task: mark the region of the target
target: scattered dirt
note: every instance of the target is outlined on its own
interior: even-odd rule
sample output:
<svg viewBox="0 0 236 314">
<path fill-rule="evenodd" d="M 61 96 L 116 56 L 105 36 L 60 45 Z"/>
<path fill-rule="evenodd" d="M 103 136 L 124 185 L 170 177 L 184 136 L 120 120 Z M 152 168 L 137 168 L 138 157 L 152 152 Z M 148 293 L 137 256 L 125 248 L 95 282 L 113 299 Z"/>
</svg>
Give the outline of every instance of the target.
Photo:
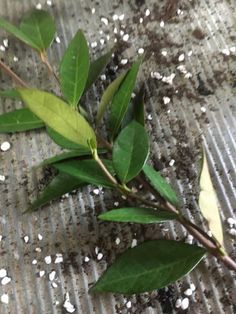
<svg viewBox="0 0 236 314">
<path fill-rule="evenodd" d="M 206 36 L 205 32 L 200 28 L 198 26 L 197 29 L 196 27 L 192 33 L 192 36 L 197 39 L 199 40 L 203 40 Z"/>
</svg>

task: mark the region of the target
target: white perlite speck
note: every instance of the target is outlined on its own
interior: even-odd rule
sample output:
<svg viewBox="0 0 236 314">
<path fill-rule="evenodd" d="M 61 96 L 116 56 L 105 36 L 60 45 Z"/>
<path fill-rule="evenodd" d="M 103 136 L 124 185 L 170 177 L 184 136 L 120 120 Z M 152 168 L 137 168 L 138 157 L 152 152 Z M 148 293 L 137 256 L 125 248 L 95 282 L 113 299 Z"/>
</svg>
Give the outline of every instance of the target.
<svg viewBox="0 0 236 314">
<path fill-rule="evenodd" d="M 1 297 L 1 302 L 5 304 L 8 304 L 9 302 L 9 298 L 8 294 L 4 293 Z"/>
<path fill-rule="evenodd" d="M 229 230 L 229 234 L 233 236 L 236 236 L 236 229 L 232 228 Z"/>
<path fill-rule="evenodd" d="M 150 113 L 147 117 L 148 120 L 151 121 L 153 119 L 151 114 Z"/>
<path fill-rule="evenodd" d="M 146 9 L 145 14 L 145 16 L 149 16 L 150 14 L 150 10 L 148 9 Z"/>
<path fill-rule="evenodd" d="M 96 41 L 91 43 L 91 48 L 93 48 L 97 47 L 97 42 Z"/>
<path fill-rule="evenodd" d="M 190 289 L 194 292 L 196 290 L 196 286 L 192 283 L 190 285 Z"/>
<path fill-rule="evenodd" d="M 137 239 L 133 239 L 131 244 L 131 248 L 135 247 L 136 245 L 137 247 Z"/>
<path fill-rule="evenodd" d="M 184 53 L 183 55 L 182 53 L 180 56 L 179 54 L 178 61 L 180 62 L 184 61 L 185 57 Z"/>
<path fill-rule="evenodd" d="M 6 48 L 2 45 L 0 45 L 0 50 L 3 52 L 5 52 Z"/>
<path fill-rule="evenodd" d="M 123 41 L 127 42 L 129 38 L 129 34 L 125 34 L 123 37 Z"/>
<path fill-rule="evenodd" d="M 35 258 L 32 262 L 33 265 L 36 265 L 37 264 L 37 260 Z"/>
<path fill-rule="evenodd" d="M 0 278 L 3 278 L 7 276 L 7 272 L 6 269 L 2 268 L 1 270 L 0 268 Z"/>
<path fill-rule="evenodd" d="M 117 21 L 119 17 L 118 16 L 117 14 L 114 14 L 112 18 L 114 20 L 112 21 Z"/>
<path fill-rule="evenodd" d="M 160 27 L 163 28 L 164 28 L 165 24 L 164 21 L 161 21 L 160 23 Z"/>
<path fill-rule="evenodd" d="M 84 260 L 86 263 L 90 261 L 89 257 L 87 255 L 84 259 Z"/>
<path fill-rule="evenodd" d="M 56 282 L 52 282 L 51 284 L 53 288 L 57 288 L 58 286 Z"/>
<path fill-rule="evenodd" d="M 188 298 L 184 298 L 181 303 L 181 308 L 182 310 L 186 310 L 189 306 L 189 299 Z"/>
<path fill-rule="evenodd" d="M 95 14 L 96 10 L 95 8 L 92 8 L 91 11 L 92 14 Z"/>
<path fill-rule="evenodd" d="M 169 162 L 169 166 L 171 166 L 171 167 L 175 164 L 175 160 L 173 159 Z"/>
<path fill-rule="evenodd" d="M 39 271 L 39 277 L 41 278 L 45 275 L 45 271 L 44 270 L 40 270 L 42 271 Z"/>
<path fill-rule="evenodd" d="M 52 6 L 52 1 L 51 0 L 47 0 L 47 4 L 48 6 Z"/>
<path fill-rule="evenodd" d="M 117 237 L 115 241 L 116 245 L 117 245 L 121 244 L 119 243 L 121 242 L 119 236 L 118 239 Z"/>
<path fill-rule="evenodd" d="M 206 112 L 206 108 L 203 106 L 202 105 L 201 110 L 204 114 Z"/>
<path fill-rule="evenodd" d="M 180 308 L 182 301 L 180 298 L 178 298 L 175 303 L 175 307 L 178 308 Z"/>
<path fill-rule="evenodd" d="M 166 104 L 170 103 L 171 99 L 169 97 L 165 96 L 164 95 L 163 100 L 164 104 Z"/>
<path fill-rule="evenodd" d="M 101 253 L 100 252 L 97 256 L 97 260 L 101 260 L 103 258 L 103 254 Z"/>
<path fill-rule="evenodd" d="M 11 278 L 6 276 L 7 277 L 5 277 L 1 280 L 1 284 L 4 285 L 6 285 L 11 282 Z"/>
<path fill-rule="evenodd" d="M 120 21 L 124 20 L 124 16 L 126 15 L 122 14 L 118 17 Z"/>
<path fill-rule="evenodd" d="M 191 296 L 193 292 L 191 288 L 189 288 L 184 291 L 184 295 L 189 296 Z"/>
<path fill-rule="evenodd" d="M 60 37 L 58 35 L 55 39 L 55 40 L 59 45 L 61 42 Z"/>
<path fill-rule="evenodd" d="M 138 54 L 143 54 L 144 53 L 144 49 L 143 48 L 139 48 L 138 50 Z"/>
<path fill-rule="evenodd" d="M 120 63 L 123 65 L 127 64 L 128 63 L 128 59 L 122 59 Z"/>
<path fill-rule="evenodd" d="M 56 271 L 53 270 L 49 275 L 49 280 L 52 281 L 55 279 L 56 275 Z"/>
<path fill-rule="evenodd" d="M 126 304 L 126 306 L 127 308 L 131 308 L 132 304 L 131 301 L 128 301 Z"/>
<path fill-rule="evenodd" d="M 175 77 L 176 76 L 175 73 L 173 73 L 168 76 L 164 76 L 162 79 L 162 81 L 170 85 L 174 84 L 173 83 L 173 80 Z"/>
<path fill-rule="evenodd" d="M 61 253 L 57 253 L 56 256 L 56 258 L 54 262 L 56 264 L 62 263 L 63 261 L 63 255 Z"/>
<path fill-rule="evenodd" d="M 40 234 L 38 234 L 38 239 L 40 242 L 43 238 L 44 237 Z"/>
<path fill-rule="evenodd" d="M 101 22 L 105 24 L 107 26 L 109 22 L 108 23 L 108 19 L 104 17 L 102 17 L 101 20 Z"/>
<path fill-rule="evenodd" d="M 41 10 L 42 8 L 42 7 L 41 3 L 37 3 L 39 4 L 36 4 L 35 8 L 36 6 L 36 9 Z"/>
<path fill-rule="evenodd" d="M 3 43 L 6 48 L 8 47 L 9 43 L 8 39 L 7 38 L 3 40 Z"/>
<path fill-rule="evenodd" d="M 44 259 L 46 264 L 51 264 L 52 260 L 51 256 L 49 255 L 50 256 L 46 256 Z"/>
<path fill-rule="evenodd" d="M 227 222 L 231 228 L 235 225 L 236 227 L 236 219 L 235 219 L 231 217 L 230 216 L 227 220 Z"/>
<path fill-rule="evenodd" d="M 4 182 L 5 180 L 5 176 L 4 175 L 0 175 L 0 181 Z"/>
<path fill-rule="evenodd" d="M 164 56 L 167 56 L 167 52 L 168 51 L 164 50 L 160 53 Z"/>
<path fill-rule="evenodd" d="M 25 243 L 28 243 L 29 241 L 29 235 L 28 237 L 27 235 L 23 237 Z"/>
<path fill-rule="evenodd" d="M 9 150 L 11 146 L 12 145 L 8 142 L 6 141 L 2 143 L 1 146 L 1 150 L 4 151 L 4 152 Z"/>
<path fill-rule="evenodd" d="M 74 305 L 72 303 L 71 305 L 69 294 L 67 291 L 65 298 L 65 302 L 64 300 L 63 306 L 68 313 L 72 313 L 76 311 L 74 310 L 76 310 Z"/>
</svg>

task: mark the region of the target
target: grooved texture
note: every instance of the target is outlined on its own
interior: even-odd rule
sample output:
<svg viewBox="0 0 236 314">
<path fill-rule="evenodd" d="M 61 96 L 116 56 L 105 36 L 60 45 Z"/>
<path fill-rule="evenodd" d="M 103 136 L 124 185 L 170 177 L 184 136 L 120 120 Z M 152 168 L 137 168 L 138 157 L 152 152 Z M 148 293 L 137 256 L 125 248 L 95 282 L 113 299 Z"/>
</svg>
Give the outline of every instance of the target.
<svg viewBox="0 0 236 314">
<path fill-rule="evenodd" d="M 235 95 L 235 51 L 227 55 L 221 52 L 234 46 L 236 37 L 235 22 L 235 4 L 233 0 L 151 1 L 74 1 L 52 0 L 53 7 L 49 7 L 42 0 L 43 8 L 49 9 L 56 19 L 58 34 L 61 44 L 54 42 L 49 52 L 49 59 L 56 69 L 65 47 L 79 28 L 83 29 L 90 44 L 97 40 L 98 46 L 90 49 L 94 56 L 106 51 L 117 35 L 113 33 L 114 27 L 129 34 L 129 42 L 121 42 L 113 64 L 119 64 L 119 68 L 126 68 L 119 62 L 124 58 L 132 59 L 140 47 L 147 52 L 147 60 L 142 67 L 139 82 L 144 81 L 147 89 L 146 109 L 148 126 L 152 145 L 152 159 L 156 168 L 164 168 L 163 173 L 171 180 L 179 195 L 183 195 L 186 215 L 199 224 L 203 223 L 196 204 L 198 192 L 197 177 L 200 142 L 205 145 L 213 181 L 219 198 L 227 251 L 235 258 L 235 237 L 230 236 L 226 218 L 235 217 L 235 166 L 236 162 Z M 146 226 L 97 222 L 97 214 L 114 206 L 114 200 L 124 207 L 126 203 L 120 196 L 105 190 L 96 195 L 90 186 L 48 206 L 43 210 L 30 215 L 21 214 L 45 182 L 42 172 L 31 167 L 43 160 L 59 151 L 42 130 L 14 135 L 0 135 L 0 142 L 9 141 L 12 146 L 8 152 L 0 152 L 0 174 L 6 176 L 6 182 L 0 182 L 0 233 L 3 237 L 0 243 L 1 251 L 0 268 L 5 268 L 12 279 L 6 286 L 0 285 L 0 294 L 9 293 L 9 305 L 0 303 L 0 313 L 64 313 L 63 302 L 68 291 L 72 303 L 76 308 L 75 313 L 175 313 L 175 299 L 184 297 L 184 292 L 191 282 L 196 285 L 196 292 L 190 298 L 189 313 L 236 313 L 235 280 L 230 272 L 210 257 L 203 260 L 194 272 L 166 290 L 130 297 L 107 295 L 89 295 L 88 290 L 110 262 L 136 239 L 139 243 L 146 239 L 169 237 L 184 240 L 187 234 L 180 226 L 166 223 L 161 226 Z M 59 93 L 53 78 L 49 78 L 47 71 L 40 63 L 36 53 L 1 30 L 0 39 L 9 38 L 9 47 L 6 52 L 0 51 L 0 55 L 30 86 L 48 90 L 55 89 Z M 0 15 L 16 23 L 26 11 L 36 5 L 38 1 L 0 0 Z M 98 101 L 107 82 L 100 79 L 83 100 L 90 114 L 95 114 Z M 0 99 L 0 113 L 6 112 L 22 106 L 18 101 Z M 176 73 L 172 86 L 150 76 L 155 71 L 165 76 Z M 11 87 L 11 81 L 0 72 L 1 88 Z M 52 269 L 56 271 L 57 288 L 53 288 L 48 276 Z M 176 67 L 185 64 L 186 70 L 193 76 L 188 78 Z M 57 252 L 63 254 L 63 263 L 54 264 Z M 113 14 L 121 15 L 125 14 L 123 21 L 112 21 Z M 44 258 L 50 254 L 53 263 L 46 264 Z M 167 105 L 163 103 L 163 96 L 167 96 L 172 100 Z M 37 277 L 40 270 L 46 270 L 46 275 L 41 278 Z M 101 21 L 101 16 L 109 19 L 108 27 Z M 185 61 L 179 62 L 179 55 L 185 53 Z M 97 259 L 97 252 L 104 254 L 102 260 Z M 112 77 L 111 67 L 106 73 L 108 78 Z M 165 20 L 164 28 L 160 27 L 160 20 Z M 147 8 L 151 11 L 149 16 L 144 16 Z M 25 243 L 23 238 L 29 235 L 29 242 Z M 130 299 L 132 306 L 128 309 L 126 304 Z M 19 58 L 19 62 L 13 62 L 14 55 Z M 170 167 L 168 162 L 175 160 L 174 166 Z M 170 3 L 169 11 L 163 7 Z M 96 9 L 95 14 L 91 14 L 92 7 Z M 105 39 L 103 47 L 99 39 Z M 167 56 L 162 55 L 162 51 L 167 51 Z M 44 238 L 39 242 L 38 234 Z M 31 264 L 35 258 L 38 264 Z M 85 257 L 89 257 L 89 262 L 85 262 Z M 119 236 L 120 244 L 115 243 Z"/>
</svg>

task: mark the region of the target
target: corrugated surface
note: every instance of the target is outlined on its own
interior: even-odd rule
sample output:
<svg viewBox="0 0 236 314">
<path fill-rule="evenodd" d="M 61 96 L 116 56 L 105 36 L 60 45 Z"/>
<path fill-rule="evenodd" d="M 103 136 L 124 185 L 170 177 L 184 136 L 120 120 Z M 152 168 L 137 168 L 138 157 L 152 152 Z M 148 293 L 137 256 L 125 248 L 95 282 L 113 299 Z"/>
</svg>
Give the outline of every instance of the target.
<svg viewBox="0 0 236 314">
<path fill-rule="evenodd" d="M 154 161 L 160 158 L 165 170 L 180 194 L 184 195 L 186 204 L 186 214 L 200 224 L 201 219 L 196 209 L 198 148 L 202 139 L 208 153 L 211 173 L 220 201 L 222 217 L 228 252 L 235 258 L 235 239 L 228 234 L 229 228 L 226 219 L 235 215 L 235 165 L 236 161 L 235 120 L 235 64 L 236 54 L 232 48 L 229 56 L 225 55 L 227 49 L 234 47 L 236 38 L 235 23 L 235 2 L 211 0 L 203 1 L 142 1 L 90 1 L 54 0 L 52 9 L 42 1 L 42 5 L 55 16 L 61 44 L 54 43 L 50 53 L 51 62 L 56 65 L 70 39 L 79 27 L 84 29 L 89 42 L 98 41 L 98 48 L 92 49 L 96 55 L 100 54 L 101 38 L 105 39 L 104 49 L 111 44 L 116 36 L 113 32 L 115 26 L 129 35 L 128 43 L 122 43 L 117 59 L 132 58 L 140 47 L 146 49 L 148 60 L 144 65 L 140 80 L 146 82 L 147 94 L 147 122 L 152 140 L 152 156 Z M 228 270 L 218 265 L 213 258 L 205 259 L 194 272 L 166 291 L 130 297 L 108 295 L 94 296 L 87 293 L 89 287 L 115 256 L 131 245 L 132 239 L 143 240 L 163 236 L 184 239 L 187 234 L 177 225 L 166 225 L 159 227 L 148 227 L 98 223 L 96 217 L 97 213 L 113 206 L 113 201 L 125 202 L 118 196 L 105 191 L 97 196 L 93 192 L 93 188 L 88 188 L 53 204 L 32 215 L 20 215 L 29 202 L 37 193 L 43 178 L 42 173 L 31 168 L 44 158 L 52 155 L 58 150 L 42 131 L 16 135 L 0 135 L 0 141 L 8 140 L 13 146 L 8 152 L 0 153 L 0 174 L 6 175 L 6 181 L 0 183 L 1 207 L 0 217 L 1 251 L 0 268 L 6 268 L 12 280 L 5 286 L 0 285 L 0 294 L 9 293 L 9 305 L 0 304 L 0 313 L 63 313 L 63 302 L 68 291 L 77 313 L 175 313 L 173 301 L 182 296 L 191 281 L 196 285 L 196 292 L 190 298 L 189 313 L 236 313 L 235 280 Z M 47 72 L 39 63 L 36 55 L 10 36 L 8 50 L 0 55 L 24 79 L 32 86 L 48 89 L 54 87 L 53 78 L 49 80 Z M 16 22 L 24 12 L 36 5 L 36 1 L 0 0 L 0 15 Z M 100 93 L 106 84 L 101 80 L 88 96 L 86 102 L 91 113 L 95 110 Z M 151 77 L 154 70 L 164 76 L 176 74 L 171 86 Z M 1 100 L 0 111 L 5 112 L 22 105 L 9 100 Z M 56 271 L 57 288 L 53 288 L 48 276 L 52 269 Z M 176 68 L 182 63 L 193 77 L 189 79 Z M 10 81 L 2 74 L 0 88 L 10 86 Z M 62 253 L 64 261 L 60 264 L 54 264 L 56 253 Z M 105 255 L 101 262 L 96 259 L 95 247 Z M 112 21 L 113 14 L 121 15 L 125 13 L 123 21 Z M 104 16 L 110 20 L 107 27 L 99 19 Z M 171 100 L 168 105 L 163 105 L 163 96 L 168 96 Z M 46 275 L 40 279 L 38 275 L 40 270 L 46 270 Z M 46 264 L 44 258 L 50 255 L 53 263 Z M 133 306 L 129 310 L 125 304 L 130 299 Z M 184 52 L 185 61 L 179 62 L 178 58 Z M 174 166 L 167 166 L 172 159 L 176 160 Z M 19 58 L 19 62 L 13 63 L 14 54 Z M 118 236 L 122 242 L 118 245 L 114 242 Z M 165 21 L 164 28 L 159 27 L 161 20 Z M 23 236 L 29 236 L 29 242 L 25 243 Z M 1 31 L 1 40 L 7 36 Z M 92 7 L 96 9 L 95 14 L 91 14 Z M 42 240 L 38 240 L 38 234 L 43 236 Z M 107 44 L 107 34 L 111 38 Z M 83 261 L 87 255 L 89 262 Z M 35 258 L 37 265 L 31 264 Z M 198 73 L 201 79 L 199 87 Z M 168 54 L 163 57 L 163 50 Z"/>
</svg>

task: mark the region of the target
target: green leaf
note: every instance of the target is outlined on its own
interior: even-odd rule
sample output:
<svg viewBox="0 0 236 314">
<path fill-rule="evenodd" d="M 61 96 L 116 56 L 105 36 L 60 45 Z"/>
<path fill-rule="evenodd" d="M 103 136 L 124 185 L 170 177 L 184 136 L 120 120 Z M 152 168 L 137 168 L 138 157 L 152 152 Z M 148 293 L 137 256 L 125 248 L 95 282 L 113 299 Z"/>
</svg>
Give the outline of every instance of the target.
<svg viewBox="0 0 236 314">
<path fill-rule="evenodd" d="M 69 175 L 77 178 L 87 183 L 106 187 L 110 187 L 114 186 L 111 183 L 104 174 L 98 165 L 95 160 L 87 159 L 89 160 L 74 161 L 70 161 L 58 163 L 54 165 L 53 166 L 61 172 L 67 173 Z M 108 160 L 103 160 L 103 161 L 105 165 L 112 174 L 114 174 L 114 170 L 112 166 L 112 162 Z"/>
<path fill-rule="evenodd" d="M 128 108 L 128 107 L 131 97 L 135 84 L 138 72 L 142 59 L 140 59 L 132 65 L 132 66 L 122 83 L 119 89 L 113 98 L 111 106 L 111 110 L 109 120 L 110 136 L 112 140 L 117 134 L 119 130 L 122 121 Z"/>
<path fill-rule="evenodd" d="M 4 90 L 0 91 L 0 95 L 1 97 L 10 98 L 16 100 L 21 100 L 21 98 L 18 92 L 16 92 L 18 91 L 14 89 L 10 89 L 8 90 Z"/>
<path fill-rule="evenodd" d="M 66 51 L 65 52 L 60 64 L 60 77 L 61 87 L 63 94 L 66 99 L 72 106 L 76 107 L 83 93 L 86 83 L 88 77 L 89 69 L 89 53 L 87 43 L 82 31 L 78 31 L 70 43 Z"/>
<path fill-rule="evenodd" d="M 177 196 L 175 192 L 167 181 L 161 176 L 159 172 L 158 172 L 150 166 L 146 164 L 143 168 L 143 171 L 146 176 L 150 181 L 151 184 L 156 190 L 164 199 L 168 201 L 172 204 L 177 207 L 179 207 L 179 201 Z"/>
<path fill-rule="evenodd" d="M 45 122 L 45 124 L 57 132 L 70 141 L 83 146 L 88 147 L 88 141 L 92 138 L 96 144 L 96 138 L 95 134 L 93 130 L 85 119 L 85 118 L 59 98 L 49 93 L 41 91 L 34 89 L 18 89 L 22 99 L 32 112 Z"/>
<path fill-rule="evenodd" d="M 13 35 L 20 40 L 26 44 L 37 50 L 39 50 L 38 46 L 33 42 L 32 43 L 31 38 L 27 38 L 29 37 L 23 33 L 20 28 L 13 25 L 6 20 L 2 18 L 0 18 L 0 27 L 2 28 Z"/>
<path fill-rule="evenodd" d="M 96 60 L 91 63 L 90 65 L 88 77 L 86 84 L 85 91 L 87 91 L 97 79 L 100 75 L 109 62 L 114 51 L 114 48 L 113 48 L 105 54 L 100 57 Z"/>
<path fill-rule="evenodd" d="M 197 246 L 190 245 L 185 243 L 168 240 L 157 240 L 145 242 L 140 245 L 128 250 L 115 261 L 102 276 L 91 290 L 94 292 L 109 292 L 131 294 L 147 292 L 164 287 L 176 281 L 191 271 L 199 262 L 203 257 L 205 253 L 204 249 Z"/>
<path fill-rule="evenodd" d="M 88 156 L 91 155 L 91 151 L 88 149 L 83 147 L 79 150 L 75 150 L 67 152 L 63 152 L 63 153 L 56 155 L 50 158 L 46 159 L 41 163 L 40 162 L 40 166 L 45 166 L 59 162 L 65 160 L 70 159 L 76 157 L 84 156 Z"/>
<path fill-rule="evenodd" d="M 107 221 L 123 222 L 136 223 L 146 224 L 155 223 L 162 223 L 166 221 L 175 219 L 177 217 L 175 214 L 162 210 L 155 210 L 151 208 L 141 208 L 127 207 L 129 208 L 124 208 L 114 209 L 102 214 L 98 216 L 99 219 Z"/>
<path fill-rule="evenodd" d="M 0 115 L 0 132 L 3 133 L 21 132 L 44 127 L 44 123 L 35 115 L 28 109 L 27 108 L 23 108 L 23 109 L 14 110 L 14 111 Z"/>
<path fill-rule="evenodd" d="M 97 113 L 96 122 L 97 126 L 99 125 L 103 117 L 105 111 L 109 105 L 113 98 L 115 93 L 116 93 L 125 77 L 127 73 L 126 71 L 122 73 L 107 87 L 107 88 L 103 94 L 101 100 L 99 104 Z"/>
<path fill-rule="evenodd" d="M 38 51 L 42 52 L 49 47 L 54 37 L 56 28 L 55 29 L 55 24 L 53 19 L 51 15 L 47 12 L 42 10 L 37 10 L 35 9 L 25 15 L 22 20 L 19 27 L 13 25 L 4 19 L 0 18 L 0 27 L 1 27 L 12 34 L 17 38 Z"/>
<path fill-rule="evenodd" d="M 75 150 L 80 149 L 85 147 L 83 146 L 82 146 L 71 141 L 70 141 L 60 134 L 52 129 L 53 128 L 47 127 L 46 128 L 47 132 L 50 138 L 59 146 L 66 149 Z"/>
<path fill-rule="evenodd" d="M 219 242 L 223 247 L 223 233 L 221 220 L 219 210 L 219 205 L 216 193 L 215 192 L 210 175 L 205 151 L 203 151 L 203 161 L 201 173 L 200 178 L 200 184 L 199 207 L 202 214 L 208 223 L 209 228 L 213 235 Z"/>
<path fill-rule="evenodd" d="M 145 125 L 144 108 L 144 104 L 145 88 L 143 84 L 140 90 L 134 99 L 133 108 L 134 119 L 143 126 Z"/>
<path fill-rule="evenodd" d="M 115 170 L 121 182 L 125 183 L 129 181 L 135 177 L 142 169 L 147 159 L 149 153 L 149 149 L 148 136 L 143 126 L 137 122 L 133 121 L 121 131 L 114 144 L 112 157 Z"/>
<path fill-rule="evenodd" d="M 79 188 L 80 187 L 84 185 L 84 182 L 80 180 L 77 178 L 72 177 L 64 173 L 60 173 L 56 176 L 52 180 L 41 193 L 38 198 L 34 201 L 26 211 L 34 211 L 50 202 L 51 201 L 57 199 L 67 193 Z"/>
<path fill-rule="evenodd" d="M 50 158 L 44 160 L 39 166 L 45 166 L 53 164 L 59 162 L 77 157 L 87 156 L 91 156 L 91 150 L 88 149 L 84 147 L 79 148 L 79 149 L 61 153 Z M 98 149 L 99 154 L 106 153 L 107 151 L 103 149 Z"/>
</svg>

